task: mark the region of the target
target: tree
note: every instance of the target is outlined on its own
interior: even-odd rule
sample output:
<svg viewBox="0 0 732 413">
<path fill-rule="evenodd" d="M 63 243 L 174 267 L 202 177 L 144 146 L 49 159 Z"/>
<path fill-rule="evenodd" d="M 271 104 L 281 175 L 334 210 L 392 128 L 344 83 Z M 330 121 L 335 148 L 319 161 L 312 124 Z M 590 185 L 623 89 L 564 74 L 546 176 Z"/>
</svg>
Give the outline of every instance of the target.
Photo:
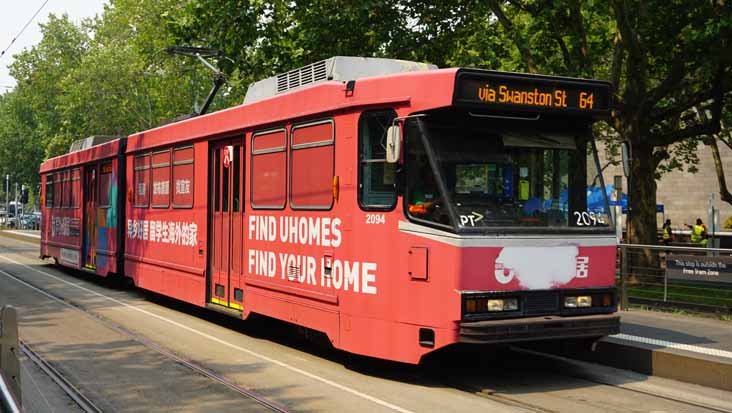
<svg viewBox="0 0 732 413">
<path fill-rule="evenodd" d="M 10 67 L 10 73 L 17 81 L 17 88 L 5 95 L 0 106 L 0 142 L 2 142 L 0 153 L 0 166 L 16 180 L 30 184 L 34 189 L 38 181 L 38 166 L 45 156 L 55 152 L 46 152 L 47 148 L 69 143 L 59 109 L 59 98 L 65 92 L 60 83 L 66 73 L 76 67 L 87 50 L 89 40 L 88 33 L 83 28 L 75 26 L 66 15 L 59 17 L 51 15 L 47 23 L 40 26 L 43 37 L 41 42 L 29 50 L 25 50 L 15 56 L 15 60 Z"/>
<path fill-rule="evenodd" d="M 717 132 L 726 94 L 732 89 L 729 45 L 732 11 L 720 1 L 646 1 L 612 0 L 608 6 L 605 2 L 567 0 L 554 2 L 528 1 L 488 2 L 508 37 L 512 38 L 527 71 L 547 69 L 549 73 L 607 78 L 616 85 L 616 107 L 610 123 L 620 138 L 630 143 L 633 155 L 630 180 L 632 194 L 630 198 L 631 220 L 629 237 L 631 242 L 651 244 L 656 242 L 656 180 L 664 165 L 676 167 L 682 164 L 677 158 L 688 156 L 687 140 Z M 714 116 L 701 123 L 686 115 L 694 107 L 709 108 Z M 564 70 L 557 71 L 557 62 L 563 62 Z M 535 55 L 536 49 L 541 51 L 540 57 Z"/>
</svg>

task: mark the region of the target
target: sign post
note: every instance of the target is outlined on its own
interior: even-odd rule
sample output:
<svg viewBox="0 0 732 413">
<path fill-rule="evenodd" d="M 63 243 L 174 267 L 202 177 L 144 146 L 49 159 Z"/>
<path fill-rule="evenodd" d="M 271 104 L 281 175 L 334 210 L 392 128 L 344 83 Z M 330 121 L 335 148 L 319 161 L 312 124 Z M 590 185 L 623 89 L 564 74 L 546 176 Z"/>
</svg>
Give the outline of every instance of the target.
<svg viewBox="0 0 732 413">
<path fill-rule="evenodd" d="M 0 307 L 0 372 L 8 380 L 11 391 L 17 400 L 21 400 L 21 389 L 20 366 L 18 355 L 20 353 L 17 318 L 17 313 L 14 307 L 10 306 Z"/>
<path fill-rule="evenodd" d="M 9 178 L 9 174 L 6 174 L 6 182 L 5 189 L 6 193 L 5 214 L 3 222 L 6 226 L 8 221 L 9 205 L 9 197 L 10 193 Z"/>
</svg>

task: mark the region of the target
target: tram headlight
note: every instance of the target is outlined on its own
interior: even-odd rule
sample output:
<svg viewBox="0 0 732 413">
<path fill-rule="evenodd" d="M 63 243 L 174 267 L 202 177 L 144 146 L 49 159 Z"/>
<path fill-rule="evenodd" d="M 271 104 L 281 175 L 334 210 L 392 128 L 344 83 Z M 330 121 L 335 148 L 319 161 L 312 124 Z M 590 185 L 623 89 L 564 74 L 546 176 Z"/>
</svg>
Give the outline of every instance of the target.
<svg viewBox="0 0 732 413">
<path fill-rule="evenodd" d="M 584 308 L 592 306 L 592 296 L 567 296 L 564 300 L 564 308 Z"/>
<path fill-rule="evenodd" d="M 465 312 L 468 314 L 477 314 L 489 312 L 491 313 L 502 312 L 515 311 L 519 309 L 518 298 L 507 298 L 497 299 L 483 297 L 479 298 L 467 298 L 465 301 Z"/>
<path fill-rule="evenodd" d="M 578 296 L 577 299 L 577 306 L 580 307 L 591 307 L 592 305 L 592 297 L 590 296 Z"/>
</svg>

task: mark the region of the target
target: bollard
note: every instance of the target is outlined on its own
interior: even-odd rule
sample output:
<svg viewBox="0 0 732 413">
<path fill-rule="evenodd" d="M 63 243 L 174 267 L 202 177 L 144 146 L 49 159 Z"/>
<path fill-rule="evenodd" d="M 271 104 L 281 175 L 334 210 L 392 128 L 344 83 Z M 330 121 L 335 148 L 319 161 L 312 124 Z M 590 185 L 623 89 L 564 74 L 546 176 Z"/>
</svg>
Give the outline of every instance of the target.
<svg viewBox="0 0 732 413">
<path fill-rule="evenodd" d="M 11 306 L 5 306 L 0 311 L 0 372 L 5 376 L 11 391 L 17 400 L 21 400 L 21 389 L 20 366 L 18 355 L 20 351 L 19 344 L 17 316 L 17 312 L 15 308 Z"/>
</svg>

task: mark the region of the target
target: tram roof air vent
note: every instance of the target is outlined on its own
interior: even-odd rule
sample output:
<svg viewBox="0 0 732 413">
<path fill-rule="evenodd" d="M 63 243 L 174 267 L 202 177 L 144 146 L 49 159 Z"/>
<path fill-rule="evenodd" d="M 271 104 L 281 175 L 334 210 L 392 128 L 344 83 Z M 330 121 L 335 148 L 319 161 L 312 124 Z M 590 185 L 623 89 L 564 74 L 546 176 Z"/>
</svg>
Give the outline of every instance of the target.
<svg viewBox="0 0 732 413">
<path fill-rule="evenodd" d="M 82 150 L 108 142 L 119 138 L 119 136 L 109 135 L 96 135 L 81 139 L 73 142 L 70 147 L 69 152 L 70 153 Z"/>
<path fill-rule="evenodd" d="M 274 96 L 294 89 L 313 85 L 330 80 L 346 81 L 369 77 L 399 73 L 437 69 L 437 66 L 431 64 L 393 59 L 337 56 L 313 63 L 297 69 L 255 82 L 248 87 L 244 103 L 250 103 Z"/>
</svg>

